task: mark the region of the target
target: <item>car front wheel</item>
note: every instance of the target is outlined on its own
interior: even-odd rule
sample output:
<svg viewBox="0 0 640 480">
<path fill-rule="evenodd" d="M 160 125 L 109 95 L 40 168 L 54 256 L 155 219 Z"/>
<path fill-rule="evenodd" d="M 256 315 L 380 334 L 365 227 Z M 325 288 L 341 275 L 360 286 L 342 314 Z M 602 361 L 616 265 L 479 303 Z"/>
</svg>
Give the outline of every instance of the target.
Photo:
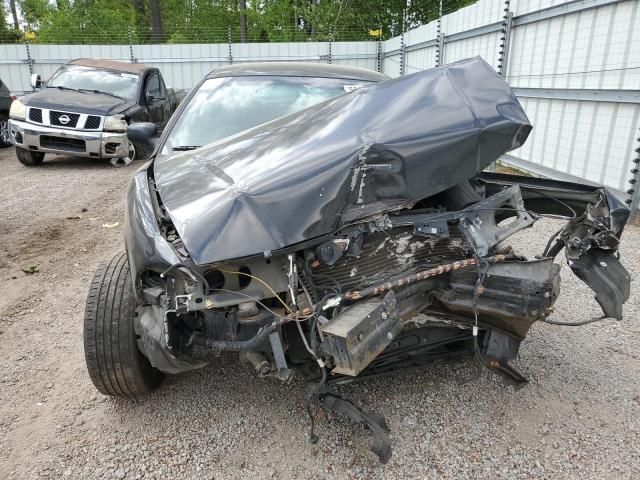
<svg viewBox="0 0 640 480">
<path fill-rule="evenodd" d="M 162 380 L 163 374 L 152 366 L 138 348 L 134 324 L 136 304 L 126 253 L 119 253 L 108 264 L 99 266 L 91 283 L 87 300 L 84 321 L 84 345 L 86 365 L 93 384 L 103 394 L 113 396 L 135 398 L 145 394 L 156 388 Z"/>
</svg>

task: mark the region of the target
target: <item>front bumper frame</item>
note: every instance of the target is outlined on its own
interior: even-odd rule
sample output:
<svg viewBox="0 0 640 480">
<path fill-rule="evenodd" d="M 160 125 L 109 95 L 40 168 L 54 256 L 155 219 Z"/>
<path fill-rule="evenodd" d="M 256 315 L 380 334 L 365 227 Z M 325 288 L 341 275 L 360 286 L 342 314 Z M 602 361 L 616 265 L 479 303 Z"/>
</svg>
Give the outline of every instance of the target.
<svg viewBox="0 0 640 480">
<path fill-rule="evenodd" d="M 94 158 L 114 158 L 127 157 L 129 153 L 129 143 L 125 132 L 118 133 L 114 132 L 72 130 L 40 125 L 14 119 L 9 119 L 9 130 L 11 143 L 18 148 L 45 153 L 52 153 Z M 65 140 L 80 140 L 85 142 L 85 151 L 79 151 L 75 149 L 56 148 L 41 145 L 41 139 L 44 135 L 56 137 Z"/>
</svg>

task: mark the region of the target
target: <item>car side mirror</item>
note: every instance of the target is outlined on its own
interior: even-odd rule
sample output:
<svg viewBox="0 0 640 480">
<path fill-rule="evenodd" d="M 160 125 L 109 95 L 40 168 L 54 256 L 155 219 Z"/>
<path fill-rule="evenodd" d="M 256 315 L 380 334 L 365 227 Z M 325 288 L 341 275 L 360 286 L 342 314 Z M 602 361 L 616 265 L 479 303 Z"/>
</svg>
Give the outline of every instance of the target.
<svg viewBox="0 0 640 480">
<path fill-rule="evenodd" d="M 135 144 L 152 147 L 154 148 L 159 135 L 157 126 L 153 123 L 147 122 L 141 122 L 137 123 L 132 123 L 127 130 L 127 136 L 128 140 Z"/>
<path fill-rule="evenodd" d="M 42 87 L 44 83 L 42 82 L 41 77 L 39 74 L 33 74 L 31 75 L 30 80 L 30 84 L 33 89 L 36 89 Z"/>
</svg>

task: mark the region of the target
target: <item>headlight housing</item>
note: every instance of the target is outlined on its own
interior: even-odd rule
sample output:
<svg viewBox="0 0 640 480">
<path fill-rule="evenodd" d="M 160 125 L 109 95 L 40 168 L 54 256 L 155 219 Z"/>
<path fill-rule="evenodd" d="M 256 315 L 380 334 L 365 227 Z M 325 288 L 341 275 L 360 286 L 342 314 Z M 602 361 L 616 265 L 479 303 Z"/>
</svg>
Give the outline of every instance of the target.
<svg viewBox="0 0 640 480">
<path fill-rule="evenodd" d="M 106 116 L 104 123 L 104 128 L 103 126 L 104 131 L 115 132 L 126 132 L 128 125 L 126 121 L 122 115 L 118 115 L 116 116 Z"/>
<path fill-rule="evenodd" d="M 26 107 L 21 101 L 16 99 L 11 103 L 9 115 L 11 118 L 19 120 L 25 120 L 26 116 Z"/>
</svg>

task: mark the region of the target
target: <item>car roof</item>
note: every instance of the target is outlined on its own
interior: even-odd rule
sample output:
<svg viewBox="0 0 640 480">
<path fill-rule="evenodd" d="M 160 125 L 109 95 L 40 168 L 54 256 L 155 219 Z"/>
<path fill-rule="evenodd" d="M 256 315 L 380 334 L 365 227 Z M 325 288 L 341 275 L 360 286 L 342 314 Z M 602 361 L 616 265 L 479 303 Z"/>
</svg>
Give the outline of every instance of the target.
<svg viewBox="0 0 640 480">
<path fill-rule="evenodd" d="M 138 63 L 130 63 L 112 60 L 81 58 L 68 62 L 67 65 L 77 65 L 124 72 L 136 74 L 139 75 L 152 68 L 144 64 Z"/>
<path fill-rule="evenodd" d="M 326 78 L 335 78 L 368 81 L 383 81 L 389 79 L 386 75 L 367 69 L 355 67 L 338 65 L 315 63 L 283 62 L 261 62 L 257 63 L 244 63 L 224 66 L 216 69 L 209 73 L 207 78 L 227 77 L 236 76 L 286 76 Z"/>
</svg>

